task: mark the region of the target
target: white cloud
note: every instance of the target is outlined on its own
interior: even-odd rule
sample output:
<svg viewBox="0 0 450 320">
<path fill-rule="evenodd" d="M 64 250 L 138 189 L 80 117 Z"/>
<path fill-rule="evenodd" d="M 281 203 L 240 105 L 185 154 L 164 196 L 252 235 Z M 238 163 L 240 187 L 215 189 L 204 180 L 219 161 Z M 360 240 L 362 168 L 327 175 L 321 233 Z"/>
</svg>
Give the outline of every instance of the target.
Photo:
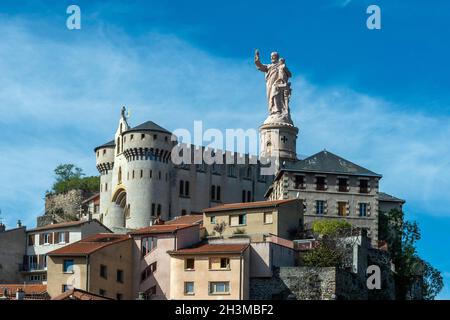
<svg viewBox="0 0 450 320">
<path fill-rule="evenodd" d="M 7 203 L 8 211 L 13 217 L 36 215 L 43 207 L 42 194 L 51 186 L 53 166 L 62 162 L 74 162 L 86 169 L 89 174 L 96 173 L 92 147 L 111 139 L 117 122 L 120 106 L 124 104 L 132 108 L 132 124 L 152 120 L 169 129 L 192 128 L 194 120 L 203 120 L 205 128 L 256 128 L 263 122 L 266 112 L 263 75 L 254 69 L 251 57 L 243 61 L 215 57 L 171 35 L 150 34 L 143 38 L 133 40 L 115 30 L 104 27 L 94 30 L 81 29 L 81 37 L 45 38 L 34 33 L 32 28 L 5 20 L 0 27 L 0 104 L 2 111 L 0 122 L 7 138 L 1 140 L 0 179 L 9 183 L 8 190 L 0 196 L 0 202 Z M 427 214 L 448 215 L 449 202 L 446 190 L 450 189 L 450 171 L 446 169 L 450 162 L 449 143 L 450 119 L 431 114 L 413 114 L 406 112 L 408 106 L 397 106 L 378 98 L 355 92 L 346 88 L 326 88 L 310 83 L 299 75 L 294 75 L 292 104 L 293 117 L 299 127 L 298 153 L 309 154 L 325 148 L 374 171 L 383 174 L 382 189 L 404 198 L 416 208 L 425 210 Z"/>
</svg>

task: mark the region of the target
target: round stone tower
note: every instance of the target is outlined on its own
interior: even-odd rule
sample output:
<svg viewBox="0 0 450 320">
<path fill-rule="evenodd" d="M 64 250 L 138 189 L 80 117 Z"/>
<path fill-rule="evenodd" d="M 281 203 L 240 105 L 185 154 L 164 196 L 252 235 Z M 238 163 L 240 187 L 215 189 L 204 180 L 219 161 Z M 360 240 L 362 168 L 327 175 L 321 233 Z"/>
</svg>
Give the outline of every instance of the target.
<svg viewBox="0 0 450 320">
<path fill-rule="evenodd" d="M 111 183 L 114 164 L 115 154 L 115 144 L 114 140 L 109 142 L 94 149 L 96 153 L 96 167 L 100 174 L 100 208 L 99 213 L 92 217 L 97 219 L 103 223 L 104 221 L 105 214 L 107 211 L 111 197 L 111 191 L 112 187 Z"/>
<path fill-rule="evenodd" d="M 129 129 L 122 134 L 123 142 L 123 155 L 127 162 L 122 169 L 122 179 L 125 186 L 127 201 L 125 221 L 127 228 L 138 228 L 151 225 L 158 216 L 164 220 L 168 217 L 170 202 L 170 173 L 172 166 L 170 158 L 172 148 L 171 133 L 153 122 L 149 121 L 136 127 Z"/>
</svg>

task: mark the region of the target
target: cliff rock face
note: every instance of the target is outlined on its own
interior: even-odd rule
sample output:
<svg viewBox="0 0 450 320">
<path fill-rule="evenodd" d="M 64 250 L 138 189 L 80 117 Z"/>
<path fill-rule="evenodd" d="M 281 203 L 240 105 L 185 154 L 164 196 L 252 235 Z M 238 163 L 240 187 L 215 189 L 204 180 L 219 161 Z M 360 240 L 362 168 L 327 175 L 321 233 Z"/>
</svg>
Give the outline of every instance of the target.
<svg viewBox="0 0 450 320">
<path fill-rule="evenodd" d="M 59 223 L 62 222 L 78 220 L 80 208 L 83 201 L 93 195 L 93 192 L 86 191 L 82 190 L 71 190 L 64 193 L 54 194 L 50 194 L 46 195 L 45 202 L 45 213 L 37 218 L 37 226 L 39 227 L 47 225 L 53 222 Z"/>
</svg>

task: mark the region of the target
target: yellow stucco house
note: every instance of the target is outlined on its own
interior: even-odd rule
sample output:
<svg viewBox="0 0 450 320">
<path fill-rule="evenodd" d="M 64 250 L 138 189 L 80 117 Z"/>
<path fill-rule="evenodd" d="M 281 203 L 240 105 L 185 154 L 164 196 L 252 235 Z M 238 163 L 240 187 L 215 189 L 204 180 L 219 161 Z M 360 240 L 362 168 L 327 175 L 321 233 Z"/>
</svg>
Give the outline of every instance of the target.
<svg viewBox="0 0 450 320">
<path fill-rule="evenodd" d="M 171 258 L 170 299 L 195 300 L 235 300 L 248 299 L 249 293 L 250 250 L 249 244 L 201 244 L 194 247 L 167 252 Z"/>
<path fill-rule="evenodd" d="M 290 199 L 286 200 L 262 201 L 253 202 L 226 204 L 206 209 L 204 209 L 204 215 L 203 224 L 206 229 L 206 233 L 210 236 L 222 236 L 226 237 L 240 235 L 247 235 L 253 241 L 264 241 L 265 236 L 274 235 L 283 238 L 290 238 L 291 234 L 303 226 L 303 208 L 302 201 L 298 199 Z M 217 228 L 223 222 L 225 226 L 221 235 L 217 230 Z"/>
</svg>

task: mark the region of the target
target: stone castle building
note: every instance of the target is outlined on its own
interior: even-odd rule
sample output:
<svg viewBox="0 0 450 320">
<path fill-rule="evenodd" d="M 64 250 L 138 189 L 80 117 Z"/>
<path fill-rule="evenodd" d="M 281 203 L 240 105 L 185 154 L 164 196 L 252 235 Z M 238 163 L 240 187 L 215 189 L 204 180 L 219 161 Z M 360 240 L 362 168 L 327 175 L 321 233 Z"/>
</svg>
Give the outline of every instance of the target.
<svg viewBox="0 0 450 320">
<path fill-rule="evenodd" d="M 345 219 L 355 226 L 366 228 L 374 245 L 378 238 L 378 212 L 384 208 L 401 207 L 404 201 L 379 192 L 379 181 L 382 176 L 325 150 L 303 160 L 297 159 L 296 142 L 298 131 L 291 118 L 289 104 L 291 92 L 289 79 L 291 74 L 282 58 L 272 52 L 270 64 L 262 64 L 256 51 L 255 62 L 257 69 L 265 73 L 268 110 L 269 116 L 260 127 L 260 153 L 258 161 L 248 155 L 233 155 L 234 163 L 205 165 L 207 163 L 174 165 L 170 152 L 178 144 L 172 133 L 151 121 L 132 127 L 128 124 L 124 108 L 113 140 L 95 148 L 98 169 L 101 175 L 100 200 L 100 210 L 93 216 L 113 230 L 142 228 L 153 224 L 158 219 L 166 220 L 177 216 L 194 213 L 200 213 L 203 209 L 227 203 L 256 201 L 265 199 L 276 200 L 298 198 L 303 200 L 304 221 L 306 225 L 318 219 Z M 261 159 L 269 159 L 274 168 L 273 175 L 261 175 Z M 189 146 L 188 153 L 205 152 L 205 147 Z M 216 150 L 220 157 L 226 158 L 224 153 Z M 244 159 L 243 164 L 237 164 L 237 158 Z"/>
</svg>

